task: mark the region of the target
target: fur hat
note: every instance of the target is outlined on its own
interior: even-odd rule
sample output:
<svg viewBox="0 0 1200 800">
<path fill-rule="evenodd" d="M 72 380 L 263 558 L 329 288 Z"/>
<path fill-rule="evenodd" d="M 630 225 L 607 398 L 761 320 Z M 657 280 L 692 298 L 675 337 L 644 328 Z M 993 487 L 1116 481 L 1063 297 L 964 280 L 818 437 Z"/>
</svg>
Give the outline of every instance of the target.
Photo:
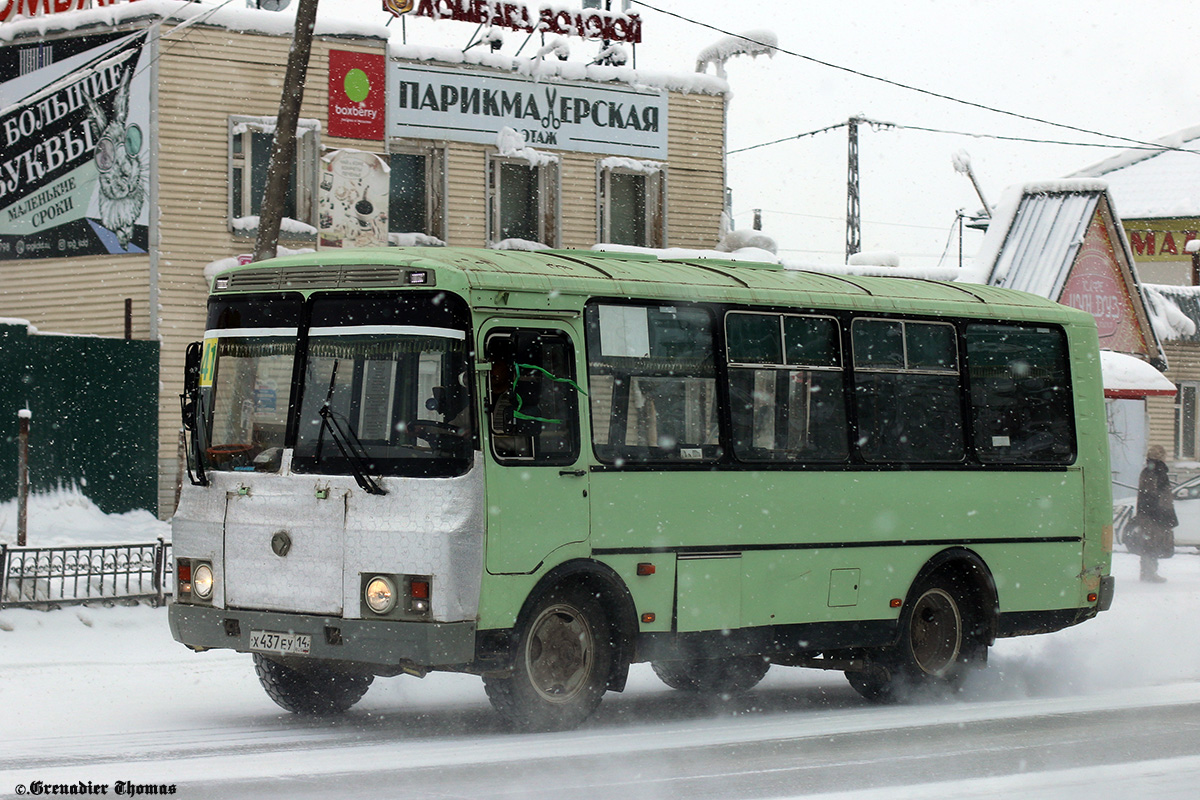
<svg viewBox="0 0 1200 800">
<path fill-rule="evenodd" d="M 1161 445 L 1153 445 L 1147 449 L 1147 459 L 1152 460 L 1165 461 L 1166 455 L 1165 448 Z"/>
</svg>

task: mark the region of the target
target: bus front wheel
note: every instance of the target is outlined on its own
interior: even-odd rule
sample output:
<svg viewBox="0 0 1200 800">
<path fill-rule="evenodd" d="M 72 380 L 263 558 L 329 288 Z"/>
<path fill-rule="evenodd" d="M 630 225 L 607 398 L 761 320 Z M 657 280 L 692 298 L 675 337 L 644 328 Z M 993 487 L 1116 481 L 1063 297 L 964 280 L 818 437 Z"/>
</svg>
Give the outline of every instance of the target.
<svg viewBox="0 0 1200 800">
<path fill-rule="evenodd" d="M 900 635 L 898 643 L 875 654 L 864 670 L 845 673 L 849 682 L 866 699 L 876 702 L 898 702 L 920 694 L 948 694 L 958 690 L 971 669 L 985 664 L 988 644 L 985 638 L 982 611 L 955 580 L 933 576 L 915 587 L 900 616 Z"/>
<path fill-rule="evenodd" d="M 521 730 L 565 730 L 578 726 L 596 709 L 605 691 L 612 666 L 611 624 L 593 592 L 581 586 L 560 586 L 552 589 L 531 606 L 518 626 L 519 634 L 512 670 L 505 675 L 484 675 L 485 690 L 493 706 L 508 723 Z"/>
<path fill-rule="evenodd" d="M 369 674 L 348 673 L 315 663 L 301 671 L 290 667 L 259 654 L 253 654 L 256 673 L 262 686 L 274 702 L 289 712 L 305 715 L 321 716 L 342 713 L 356 704 L 363 696 L 371 685 L 374 676 Z"/>
</svg>

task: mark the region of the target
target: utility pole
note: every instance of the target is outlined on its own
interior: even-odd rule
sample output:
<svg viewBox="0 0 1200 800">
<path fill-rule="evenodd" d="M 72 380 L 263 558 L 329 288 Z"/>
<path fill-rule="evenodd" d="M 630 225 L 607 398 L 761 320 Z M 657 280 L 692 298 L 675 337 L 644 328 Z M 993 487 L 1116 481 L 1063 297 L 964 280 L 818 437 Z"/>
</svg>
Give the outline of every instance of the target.
<svg viewBox="0 0 1200 800">
<path fill-rule="evenodd" d="M 18 547 L 25 547 L 27 543 L 28 494 L 29 484 L 28 459 L 31 412 L 26 408 L 18 412 L 19 424 L 18 449 L 17 512 L 18 510 L 16 542 Z"/>
<path fill-rule="evenodd" d="M 260 261 L 276 256 L 285 195 L 296 148 L 296 131 L 306 78 L 318 0 L 298 0 L 293 40 L 289 53 L 261 210 L 253 261 Z"/>
<path fill-rule="evenodd" d="M 846 247 L 845 253 L 847 261 L 861 250 L 860 233 L 859 173 L 858 158 L 858 123 L 863 120 L 858 117 L 853 117 L 848 120 L 848 167 L 847 190 Z"/>
</svg>

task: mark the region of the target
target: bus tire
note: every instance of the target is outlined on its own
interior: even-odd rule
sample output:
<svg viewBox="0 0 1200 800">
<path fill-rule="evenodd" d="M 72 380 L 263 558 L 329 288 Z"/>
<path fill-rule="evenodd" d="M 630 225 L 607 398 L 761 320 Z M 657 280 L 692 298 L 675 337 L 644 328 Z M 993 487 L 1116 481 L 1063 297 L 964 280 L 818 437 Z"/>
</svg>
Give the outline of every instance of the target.
<svg viewBox="0 0 1200 800">
<path fill-rule="evenodd" d="M 988 644 L 983 610 L 964 587 L 961 580 L 944 573 L 931 575 L 915 585 L 900 617 L 900 636 L 896 645 L 883 649 L 870 658 L 866 669 L 845 673 L 851 686 L 869 701 L 884 703 L 898 702 L 922 695 L 948 695 L 958 691 L 971 670 L 986 664 Z"/>
<path fill-rule="evenodd" d="M 654 661 L 651 666 L 656 675 L 668 686 L 674 689 L 699 693 L 727 695 L 748 691 L 760 682 L 770 667 L 770 661 L 760 655 L 707 659 L 700 658 L 680 660 Z"/>
<path fill-rule="evenodd" d="M 303 715 L 322 716 L 342 713 L 354 706 L 364 696 L 375 676 L 368 674 L 349 673 L 326 666 L 315 664 L 300 671 L 256 653 L 253 657 L 256 674 L 269 697 L 279 706 L 290 712 Z"/>
<path fill-rule="evenodd" d="M 502 675 L 484 675 L 484 684 L 489 700 L 497 712 L 514 728 L 526 731 L 568 730 L 578 726 L 597 708 L 606 690 L 613 660 L 612 625 L 593 591 L 580 584 L 554 586 L 531 605 L 518 626 L 518 638 L 511 671 Z"/>
</svg>

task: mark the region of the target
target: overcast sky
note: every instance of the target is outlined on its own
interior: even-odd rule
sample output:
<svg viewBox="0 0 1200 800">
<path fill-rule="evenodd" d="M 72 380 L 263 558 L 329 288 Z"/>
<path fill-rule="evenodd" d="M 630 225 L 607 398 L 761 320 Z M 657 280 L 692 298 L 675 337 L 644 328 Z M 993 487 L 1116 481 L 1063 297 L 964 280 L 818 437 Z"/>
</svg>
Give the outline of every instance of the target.
<svg viewBox="0 0 1200 800">
<path fill-rule="evenodd" d="M 685 21 L 634 2 L 643 19 L 643 43 L 635 48 L 638 68 L 693 72 L 698 51 L 724 36 L 711 28 L 738 33 L 767 29 L 776 35 L 781 48 L 800 55 L 733 59 L 727 69 L 733 95 L 729 106 L 728 149 L 734 150 L 838 124 L 856 115 L 904 126 L 1043 140 L 1122 143 L 929 96 L 817 63 L 812 59 L 983 106 L 1139 141 L 1153 140 L 1200 122 L 1200 50 L 1195 44 L 1200 26 L 1185 0 L 1145 0 L 1136 4 L 1097 0 L 906 0 L 719 2 L 715 0 L 648 0 L 652 6 L 710 26 Z M 948 264 L 958 263 L 958 238 L 951 235 L 958 208 L 973 213 L 981 206 L 968 178 L 953 169 L 952 155 L 966 150 L 988 201 L 995 205 L 1007 185 L 1062 177 L 1117 152 L 1109 149 L 1007 141 L 907 130 L 861 128 L 860 139 L 862 249 L 898 252 L 902 264 L 926 266 L 937 262 L 949 240 Z M 764 230 L 778 241 L 781 255 L 790 260 L 842 263 L 845 244 L 847 135 L 842 129 L 728 156 L 736 227 L 751 228 L 754 208 L 763 209 Z M 475 27 L 462 23 L 409 20 L 409 44 L 466 44 Z M 378 0 L 324 0 L 335 8 L 351 3 L 386 20 Z M 572 39 L 572 60 L 582 60 L 599 46 Z M 510 31 L 502 52 L 512 55 L 525 37 Z M 967 260 L 976 251 L 981 235 L 969 231 L 964 247 Z"/>
</svg>

